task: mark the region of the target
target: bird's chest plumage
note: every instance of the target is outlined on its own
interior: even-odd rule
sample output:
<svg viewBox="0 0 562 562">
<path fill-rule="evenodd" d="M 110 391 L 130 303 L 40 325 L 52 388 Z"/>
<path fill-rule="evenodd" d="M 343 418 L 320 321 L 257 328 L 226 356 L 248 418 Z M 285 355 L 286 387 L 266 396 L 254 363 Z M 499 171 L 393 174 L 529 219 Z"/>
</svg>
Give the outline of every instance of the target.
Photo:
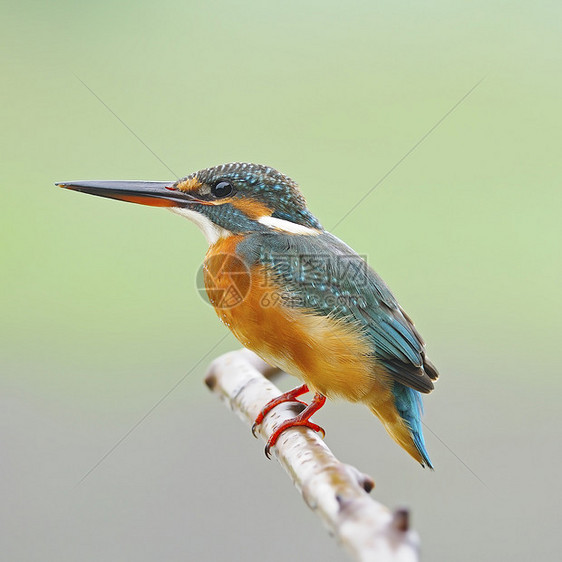
<svg viewBox="0 0 562 562">
<path fill-rule="evenodd" d="M 312 388 L 327 396 L 342 396 L 351 401 L 361 400 L 364 395 L 373 390 L 373 385 L 382 382 L 384 375 L 377 381 L 375 376 L 376 368 L 371 357 L 369 344 L 356 327 L 326 316 L 316 314 L 291 302 L 282 285 L 272 277 L 267 267 L 259 263 L 248 264 L 235 248 L 244 237 L 234 235 L 220 240 L 209 249 L 204 262 L 204 276 L 207 293 L 219 317 L 245 347 L 252 350 L 268 362 L 301 379 Z"/>
</svg>

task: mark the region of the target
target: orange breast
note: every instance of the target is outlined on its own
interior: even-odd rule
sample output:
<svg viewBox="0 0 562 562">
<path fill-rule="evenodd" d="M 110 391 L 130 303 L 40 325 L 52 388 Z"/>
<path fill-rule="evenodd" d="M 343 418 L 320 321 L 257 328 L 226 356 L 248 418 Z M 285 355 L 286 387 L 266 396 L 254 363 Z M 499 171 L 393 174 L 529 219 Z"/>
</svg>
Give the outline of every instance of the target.
<svg viewBox="0 0 562 562">
<path fill-rule="evenodd" d="M 367 395 L 378 394 L 381 398 L 389 393 L 387 382 L 388 376 L 382 368 L 378 368 L 370 354 L 370 347 L 358 327 L 326 316 L 315 315 L 304 309 L 284 304 L 282 287 L 274 285 L 262 266 L 255 266 L 248 270 L 236 255 L 236 246 L 242 237 L 231 236 L 221 240 L 209 249 L 205 262 L 205 282 L 208 294 L 220 319 L 227 325 L 242 344 L 255 352 L 267 362 L 303 380 L 311 389 L 329 397 L 343 397 L 351 401 L 365 400 Z M 225 294 L 232 291 L 233 278 L 237 279 L 235 291 L 241 298 L 229 301 L 222 300 Z M 234 257 L 226 259 L 225 254 Z"/>
</svg>

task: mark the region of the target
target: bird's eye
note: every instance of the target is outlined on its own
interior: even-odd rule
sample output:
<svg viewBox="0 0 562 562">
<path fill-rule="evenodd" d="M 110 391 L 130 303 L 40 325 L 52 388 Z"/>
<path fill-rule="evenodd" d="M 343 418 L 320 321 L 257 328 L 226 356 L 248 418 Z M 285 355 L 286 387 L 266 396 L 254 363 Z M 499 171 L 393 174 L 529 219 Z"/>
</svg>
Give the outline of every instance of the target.
<svg viewBox="0 0 562 562">
<path fill-rule="evenodd" d="M 222 198 L 228 196 L 233 192 L 233 188 L 232 184 L 228 181 L 220 181 L 211 189 L 211 193 L 218 198 Z"/>
</svg>

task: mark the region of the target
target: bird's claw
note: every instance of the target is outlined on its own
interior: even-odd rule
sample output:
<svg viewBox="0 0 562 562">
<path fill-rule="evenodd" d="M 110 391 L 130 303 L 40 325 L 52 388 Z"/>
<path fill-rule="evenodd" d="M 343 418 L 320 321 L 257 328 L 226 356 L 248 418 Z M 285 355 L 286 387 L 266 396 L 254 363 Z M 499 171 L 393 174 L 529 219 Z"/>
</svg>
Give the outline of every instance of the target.
<svg viewBox="0 0 562 562">
<path fill-rule="evenodd" d="M 256 418 L 251 428 L 251 431 L 254 437 L 257 438 L 259 437 L 257 433 L 258 429 L 263 422 L 265 417 L 273 408 L 271 408 L 266 411 L 267 405 L 260 413 Z M 302 411 L 309 405 L 297 399 L 292 399 L 294 400 L 289 401 Z"/>
<path fill-rule="evenodd" d="M 252 427 L 252 434 L 257 437 L 256 430 L 262 423 L 266 415 L 276 406 L 282 403 L 289 402 L 295 403 L 302 408 L 301 412 L 295 417 L 287 420 L 280 424 L 273 432 L 269 438 L 265 450 L 265 455 L 269 460 L 271 457 L 271 449 L 276 443 L 280 435 L 286 430 L 292 427 L 307 427 L 320 434 L 325 438 L 325 431 L 319 426 L 309 421 L 310 417 L 323 406 L 326 400 L 325 396 L 318 393 L 314 395 L 313 399 L 309 405 L 297 399 L 297 397 L 309 391 L 307 385 L 303 385 L 299 387 L 281 395 L 267 403 L 256 418 Z"/>
<path fill-rule="evenodd" d="M 252 426 L 251 430 L 254 437 L 257 438 L 258 438 L 257 432 L 257 428 L 258 428 L 260 424 L 257 423 L 257 421 L 255 421 Z"/>
<path fill-rule="evenodd" d="M 276 443 L 281 434 L 288 429 L 295 427 L 306 427 L 320 434 L 323 440 L 325 437 L 325 432 L 323 428 L 307 419 L 301 419 L 297 418 L 290 419 L 281 424 L 273 433 L 268 440 L 264 451 L 267 458 L 271 460 L 271 449 Z"/>
<path fill-rule="evenodd" d="M 303 386 L 283 394 L 267 403 L 257 416 L 251 428 L 253 436 L 258 438 L 257 431 L 258 427 L 262 424 L 267 414 L 274 408 L 280 404 L 288 402 L 299 404 L 303 410 L 308 406 L 305 402 L 297 399 L 297 397 L 309 390 Z"/>
<path fill-rule="evenodd" d="M 270 450 L 271 448 L 269 444 L 268 443 L 265 447 L 264 451 L 265 455 L 268 460 L 271 460 L 271 455 Z"/>
</svg>

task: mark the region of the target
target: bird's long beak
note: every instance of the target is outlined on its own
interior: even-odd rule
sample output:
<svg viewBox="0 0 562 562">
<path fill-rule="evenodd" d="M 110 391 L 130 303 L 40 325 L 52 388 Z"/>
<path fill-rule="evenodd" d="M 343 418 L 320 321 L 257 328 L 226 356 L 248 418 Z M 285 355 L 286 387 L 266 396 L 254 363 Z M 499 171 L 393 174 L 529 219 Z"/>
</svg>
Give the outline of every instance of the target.
<svg viewBox="0 0 562 562">
<path fill-rule="evenodd" d="M 60 187 L 103 197 L 158 207 L 185 207 L 197 200 L 193 196 L 174 187 L 174 182 L 146 181 L 94 180 L 92 181 L 82 181 L 62 182 L 55 184 Z"/>
</svg>

